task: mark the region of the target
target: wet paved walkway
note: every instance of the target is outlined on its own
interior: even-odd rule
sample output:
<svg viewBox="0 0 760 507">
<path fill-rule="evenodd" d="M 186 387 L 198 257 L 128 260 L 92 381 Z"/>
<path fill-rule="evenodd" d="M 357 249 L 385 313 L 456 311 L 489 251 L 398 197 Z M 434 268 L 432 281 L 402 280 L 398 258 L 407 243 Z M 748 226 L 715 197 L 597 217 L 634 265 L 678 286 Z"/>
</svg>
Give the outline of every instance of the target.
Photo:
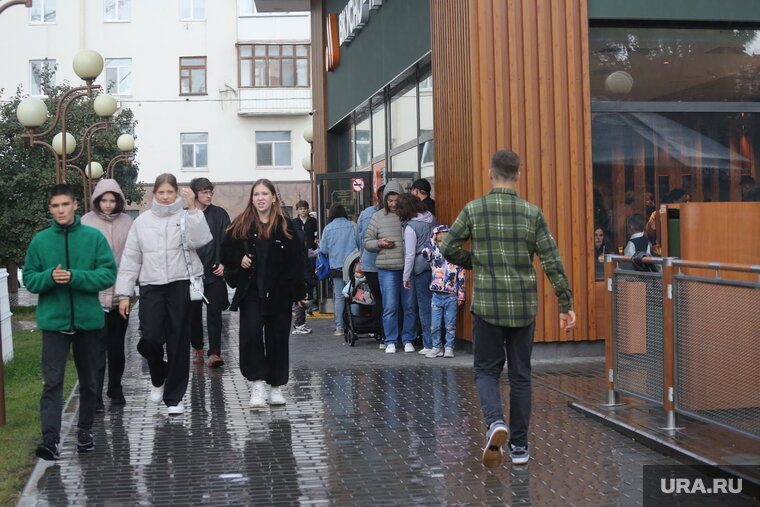
<svg viewBox="0 0 760 507">
<path fill-rule="evenodd" d="M 184 415 L 170 419 L 164 406 L 148 402 L 148 370 L 136 349 L 136 318 L 130 323 L 125 387 L 126 407 L 107 407 L 96 419 L 96 451 L 87 455 L 76 455 L 74 434 L 64 438 L 61 461 L 53 465 L 40 461 L 19 505 L 413 505 L 641 505 L 643 465 L 678 463 L 567 407 L 570 400 L 603 391 L 602 361 L 540 364 L 535 367 L 534 401 L 530 440 L 532 459 L 527 466 L 486 470 L 480 463 L 484 426 L 481 421 L 469 354 L 459 352 L 455 359 L 427 359 L 417 354 L 383 354 L 372 339 L 360 339 L 354 348 L 343 345 L 343 339 L 332 335 L 331 319 L 310 319 L 314 334 L 291 337 L 291 379 L 285 392 L 289 403 L 284 408 L 249 409 L 249 387 L 239 371 L 237 361 L 237 314 L 225 314 L 229 338 L 224 340 L 226 366 L 218 370 L 192 365 Z M 76 409 L 76 395 L 69 404 L 69 420 Z"/>
</svg>

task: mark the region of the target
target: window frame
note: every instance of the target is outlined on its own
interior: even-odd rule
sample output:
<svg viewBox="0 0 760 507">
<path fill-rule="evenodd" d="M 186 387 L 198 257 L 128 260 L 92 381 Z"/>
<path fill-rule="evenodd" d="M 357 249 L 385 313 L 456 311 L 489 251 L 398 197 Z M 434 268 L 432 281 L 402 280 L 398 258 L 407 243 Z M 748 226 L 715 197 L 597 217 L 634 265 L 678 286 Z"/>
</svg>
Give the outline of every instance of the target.
<svg viewBox="0 0 760 507">
<path fill-rule="evenodd" d="M 180 21 L 184 21 L 188 22 L 195 21 L 206 21 L 206 5 L 204 0 L 203 17 L 195 18 L 195 5 L 194 0 L 180 0 L 179 3 L 180 13 L 179 17 Z M 183 17 L 182 16 L 183 3 L 188 3 L 188 1 L 190 5 L 190 9 L 191 17 L 187 18 Z"/>
<path fill-rule="evenodd" d="M 204 171 L 208 171 L 209 163 L 208 159 L 209 157 L 209 136 L 208 132 L 180 132 L 180 163 L 181 171 L 186 172 L 190 172 L 194 171 L 199 172 Z M 206 166 L 197 166 L 197 154 L 195 146 L 205 145 L 206 149 Z M 184 147 L 187 146 L 193 146 L 193 166 L 185 166 L 184 161 Z M 206 137 L 205 143 L 203 142 L 185 142 L 183 138 L 186 135 L 205 135 Z"/>
<path fill-rule="evenodd" d="M 274 170 L 281 169 L 293 169 L 293 140 L 292 131 L 288 130 L 257 130 L 254 135 L 255 149 L 255 157 L 256 169 Z M 277 165 L 276 153 L 275 144 L 287 144 L 289 149 L 290 163 L 286 165 Z M 258 150 L 259 150 L 259 145 L 268 144 L 272 147 L 271 148 L 272 165 L 261 165 L 259 162 Z M 288 141 L 259 141 L 257 138 L 259 133 L 287 133 L 289 138 Z"/>
<path fill-rule="evenodd" d="M 119 83 L 121 80 L 121 72 L 118 73 L 116 83 L 116 90 L 109 90 L 108 85 L 109 84 L 108 79 L 107 72 L 109 68 L 123 69 L 128 67 L 124 66 L 109 67 L 109 61 L 118 60 L 129 60 L 129 71 L 131 75 L 133 70 L 132 59 L 131 57 L 120 57 L 116 58 L 108 58 L 104 59 L 104 92 L 107 93 L 118 96 L 132 96 L 132 86 L 130 80 L 130 90 L 123 92 L 119 89 Z"/>
<path fill-rule="evenodd" d="M 179 96 L 203 96 L 208 95 L 207 86 L 208 61 L 206 56 L 181 56 L 179 59 Z M 193 90 L 192 70 L 196 70 L 201 68 L 203 71 L 203 91 L 197 93 L 191 92 L 182 92 L 182 85 L 184 80 L 188 80 L 189 84 L 188 89 Z M 188 60 L 191 59 L 203 59 L 203 66 L 193 65 L 183 65 L 183 60 Z M 182 77 L 183 70 L 188 70 L 190 74 L 186 77 Z"/>
<path fill-rule="evenodd" d="M 51 85 L 56 86 L 56 69 L 57 61 L 54 59 L 49 59 L 35 59 L 29 60 L 29 95 L 32 97 L 48 97 L 40 85 L 39 93 L 34 93 L 35 91 L 33 87 L 35 80 L 35 63 L 44 64 L 47 68 L 52 66 L 53 74 L 53 79 Z"/>
<path fill-rule="evenodd" d="M 297 88 L 306 89 L 311 87 L 311 42 L 272 43 L 242 43 L 237 45 L 238 53 L 238 88 Z M 290 86 L 286 86 L 282 84 L 283 68 L 282 64 L 283 60 L 293 60 L 294 85 Z M 280 83 L 276 86 L 270 85 L 270 61 L 275 61 L 279 62 L 279 77 Z M 265 61 L 264 70 L 264 74 L 266 81 L 266 85 L 256 85 L 256 62 L 261 60 Z M 298 85 L 298 60 L 306 61 L 306 84 Z M 243 85 L 242 61 L 250 61 L 250 85 Z M 284 46 L 291 46 L 293 50 L 292 56 L 282 56 Z M 305 46 L 307 53 L 305 56 L 297 56 L 297 46 Z M 256 46 L 264 46 L 266 54 L 262 56 L 256 56 Z M 242 48 L 250 46 L 251 56 L 242 57 Z M 270 55 L 270 47 L 277 46 L 279 55 Z"/>
<path fill-rule="evenodd" d="M 28 16 L 28 21 L 30 25 L 49 25 L 57 23 L 57 0 L 33 0 L 33 7 L 29 9 Z M 31 18 L 34 13 L 34 5 L 40 2 L 42 6 L 41 11 L 41 21 L 35 21 Z M 50 4 L 51 2 L 54 6 L 51 12 L 53 13 L 54 19 L 51 21 L 46 21 L 46 6 Z"/>
<path fill-rule="evenodd" d="M 124 0 L 129 3 L 129 10 L 130 14 L 129 18 L 123 19 L 121 16 L 121 11 L 119 7 L 119 0 L 103 0 L 103 21 L 107 23 L 118 23 L 131 22 L 131 14 L 132 0 Z M 109 2 L 113 2 L 116 15 L 115 19 L 107 19 L 107 5 Z"/>
</svg>

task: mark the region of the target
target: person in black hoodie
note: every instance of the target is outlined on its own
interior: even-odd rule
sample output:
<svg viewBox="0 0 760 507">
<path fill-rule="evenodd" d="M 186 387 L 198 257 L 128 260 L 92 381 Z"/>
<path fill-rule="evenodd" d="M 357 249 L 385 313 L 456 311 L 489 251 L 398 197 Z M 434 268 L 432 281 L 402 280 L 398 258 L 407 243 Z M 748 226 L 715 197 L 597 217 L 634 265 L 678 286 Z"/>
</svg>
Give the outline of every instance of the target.
<svg viewBox="0 0 760 507">
<path fill-rule="evenodd" d="M 196 208 L 202 211 L 213 237 L 213 241 L 196 250 L 204 266 L 204 294 L 208 302 L 206 311 L 207 315 L 207 327 L 209 347 L 208 352 L 208 366 L 214 368 L 225 365 L 221 353 L 222 312 L 229 307 L 227 286 L 223 279 L 224 269 L 220 257 L 221 244 L 224 238 L 226 230 L 230 224 L 230 219 L 226 210 L 212 203 L 214 186 L 209 179 L 201 177 L 193 179 L 189 185 L 195 196 Z M 203 301 L 192 301 L 191 306 L 191 343 L 194 349 L 193 364 L 204 364 L 202 315 Z"/>
<path fill-rule="evenodd" d="M 222 246 L 221 255 L 222 263 L 228 271 L 227 279 L 234 278 L 236 289 L 230 307 L 231 312 L 240 309 L 239 339 L 240 343 L 240 366 L 243 376 L 252 383 L 250 406 L 254 408 L 265 407 L 267 402 L 266 383 L 271 386 L 268 400 L 270 405 L 283 405 L 287 403 L 280 388 L 287 383 L 289 374 L 289 337 L 292 303 L 304 305 L 306 296 L 303 269 L 302 246 L 291 223 L 284 214 L 272 182 L 264 178 L 253 183 L 249 202 L 244 211 L 230 224 Z"/>
</svg>

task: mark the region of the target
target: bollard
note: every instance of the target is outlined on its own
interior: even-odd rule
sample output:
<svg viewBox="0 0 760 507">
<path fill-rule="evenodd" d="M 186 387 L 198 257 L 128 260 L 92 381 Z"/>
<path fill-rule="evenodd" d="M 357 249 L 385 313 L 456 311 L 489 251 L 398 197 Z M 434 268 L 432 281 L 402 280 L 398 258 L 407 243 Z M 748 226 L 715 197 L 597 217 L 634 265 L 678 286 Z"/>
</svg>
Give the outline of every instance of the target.
<svg viewBox="0 0 760 507">
<path fill-rule="evenodd" d="M 605 258 L 605 280 L 607 284 L 608 297 L 610 298 L 612 314 L 611 325 L 609 332 L 609 336 L 605 342 L 605 362 L 607 402 L 599 406 L 611 408 L 626 405 L 619 402 L 619 394 L 614 387 L 614 372 L 615 366 L 614 362 L 615 332 L 615 310 L 613 286 L 613 271 L 615 267 L 616 261 L 613 261 L 608 254 Z"/>
</svg>

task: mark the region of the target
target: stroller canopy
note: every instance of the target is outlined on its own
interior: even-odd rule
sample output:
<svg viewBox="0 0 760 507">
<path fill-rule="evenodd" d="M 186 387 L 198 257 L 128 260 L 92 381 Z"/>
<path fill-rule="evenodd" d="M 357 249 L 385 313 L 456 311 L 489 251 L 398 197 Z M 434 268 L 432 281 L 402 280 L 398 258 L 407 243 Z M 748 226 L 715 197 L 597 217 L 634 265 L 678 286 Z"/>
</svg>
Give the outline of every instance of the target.
<svg viewBox="0 0 760 507">
<path fill-rule="evenodd" d="M 342 273 L 344 281 L 348 283 L 351 279 L 352 267 L 353 263 L 360 257 L 360 253 L 356 248 L 347 255 L 344 261 Z"/>
</svg>

